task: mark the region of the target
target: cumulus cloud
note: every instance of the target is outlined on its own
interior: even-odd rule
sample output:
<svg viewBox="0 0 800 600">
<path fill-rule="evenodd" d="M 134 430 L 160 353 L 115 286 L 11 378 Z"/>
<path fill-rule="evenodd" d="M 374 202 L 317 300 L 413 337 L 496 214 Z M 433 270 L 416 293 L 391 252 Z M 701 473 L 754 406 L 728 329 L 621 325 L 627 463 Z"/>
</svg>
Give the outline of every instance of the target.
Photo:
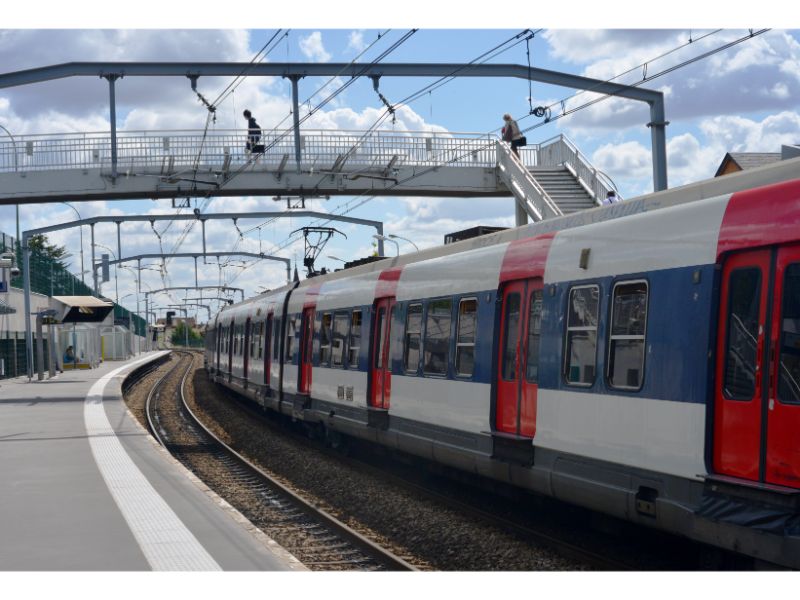
<svg viewBox="0 0 800 600">
<path fill-rule="evenodd" d="M 697 118 L 720 113 L 720 98 L 724 98 L 726 112 L 751 112 L 769 110 L 797 110 L 800 100 L 800 43 L 785 31 L 770 31 L 708 58 L 686 66 L 644 84 L 646 88 L 660 90 L 665 93 L 667 119 L 672 120 Z M 725 31 L 701 38 L 706 32 L 693 32 L 694 42 L 675 52 L 670 52 L 688 41 L 689 31 L 667 30 L 560 31 L 556 29 L 545 36 L 551 46 L 553 55 L 569 62 L 591 61 L 581 74 L 601 80 L 606 80 L 632 69 L 626 76 L 614 80 L 629 85 L 639 84 L 643 79 L 746 35 L 744 31 Z M 611 98 L 579 111 L 565 120 L 562 126 L 578 131 L 640 126 L 647 117 L 647 111 L 641 103 Z M 568 100 L 567 105 L 573 107 L 586 101 L 587 95 L 582 93 L 578 98 Z M 646 68 L 637 66 L 647 62 Z"/>
<path fill-rule="evenodd" d="M 358 53 L 364 50 L 368 46 L 364 41 L 364 32 L 360 30 L 358 31 L 352 31 L 349 35 L 348 41 L 347 50 L 353 50 Z"/>
<path fill-rule="evenodd" d="M 325 49 L 323 44 L 321 32 L 316 31 L 303 38 L 300 38 L 299 44 L 300 49 L 304 56 L 310 60 L 318 62 L 330 62 L 331 56 Z"/>
</svg>

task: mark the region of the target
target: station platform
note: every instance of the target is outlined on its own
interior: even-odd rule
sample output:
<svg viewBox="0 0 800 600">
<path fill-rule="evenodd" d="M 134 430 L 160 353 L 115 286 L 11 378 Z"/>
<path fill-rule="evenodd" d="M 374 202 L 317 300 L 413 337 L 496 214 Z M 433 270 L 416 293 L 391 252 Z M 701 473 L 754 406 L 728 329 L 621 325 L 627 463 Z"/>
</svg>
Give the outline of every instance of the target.
<svg viewBox="0 0 800 600">
<path fill-rule="evenodd" d="M 28 381 L 27 377 L 0 381 L 0 571 L 305 571 L 304 567 L 290 554 L 257 529 L 162 449 L 126 408 L 120 387 L 126 375 L 148 362 L 159 359 L 165 352 L 147 352 L 127 361 L 104 362 L 98 369 L 62 372 L 52 379 Z"/>
</svg>

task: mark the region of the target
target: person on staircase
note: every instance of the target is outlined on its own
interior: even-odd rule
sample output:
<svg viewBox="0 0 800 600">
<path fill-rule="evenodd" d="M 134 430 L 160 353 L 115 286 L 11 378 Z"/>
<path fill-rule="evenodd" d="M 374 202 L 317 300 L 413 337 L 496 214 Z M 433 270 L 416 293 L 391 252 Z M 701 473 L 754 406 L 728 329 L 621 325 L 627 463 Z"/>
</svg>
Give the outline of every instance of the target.
<svg viewBox="0 0 800 600">
<path fill-rule="evenodd" d="M 511 115 L 507 113 L 502 116 L 505 123 L 502 133 L 503 137 L 503 141 L 510 142 L 512 151 L 518 156 L 519 156 L 518 148 L 526 145 L 526 138 L 521 133 L 517 123 L 511 116 Z"/>
</svg>

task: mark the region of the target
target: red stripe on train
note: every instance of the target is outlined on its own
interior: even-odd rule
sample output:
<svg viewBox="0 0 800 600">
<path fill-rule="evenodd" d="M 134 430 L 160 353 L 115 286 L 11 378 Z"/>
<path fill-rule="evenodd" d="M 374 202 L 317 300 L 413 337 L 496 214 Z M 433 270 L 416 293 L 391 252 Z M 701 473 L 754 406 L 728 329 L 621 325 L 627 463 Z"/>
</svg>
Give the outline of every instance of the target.
<svg viewBox="0 0 800 600">
<path fill-rule="evenodd" d="M 381 272 L 376 283 L 375 294 L 374 298 L 377 299 L 387 297 L 395 297 L 398 284 L 403 269 L 403 265 L 398 267 L 391 267 Z"/>
<path fill-rule="evenodd" d="M 736 250 L 789 242 L 797 239 L 800 223 L 800 180 L 794 180 L 735 193 L 730 197 L 722 222 L 718 241 L 717 260 L 726 252 Z"/>
<path fill-rule="evenodd" d="M 513 241 L 509 244 L 504 256 L 501 268 L 499 284 L 514 280 L 536 277 L 543 277 L 550 247 L 556 232 L 552 232 L 531 238 L 526 238 Z"/>
</svg>

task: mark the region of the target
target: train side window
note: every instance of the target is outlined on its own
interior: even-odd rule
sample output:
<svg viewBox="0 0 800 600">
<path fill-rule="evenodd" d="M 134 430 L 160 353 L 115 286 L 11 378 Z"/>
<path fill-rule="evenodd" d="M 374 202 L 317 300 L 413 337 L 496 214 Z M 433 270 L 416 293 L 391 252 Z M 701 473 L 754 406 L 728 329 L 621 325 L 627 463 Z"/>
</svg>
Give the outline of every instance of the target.
<svg viewBox="0 0 800 600">
<path fill-rule="evenodd" d="M 361 334 L 362 314 L 362 310 L 354 310 L 351 318 L 348 351 L 348 366 L 351 368 L 358 368 L 358 361 L 360 348 Z"/>
<path fill-rule="evenodd" d="M 333 322 L 331 348 L 331 356 L 332 366 L 337 367 L 342 367 L 344 362 L 345 348 L 349 318 L 349 314 L 345 312 L 339 312 L 334 314 Z"/>
<path fill-rule="evenodd" d="M 451 303 L 450 299 L 433 300 L 428 303 L 423 355 L 423 372 L 427 374 L 440 375 L 446 375 L 447 371 L 450 340 L 450 329 L 452 317 Z"/>
<path fill-rule="evenodd" d="M 254 357 L 256 349 L 256 342 L 258 334 L 258 329 L 252 325 L 252 323 L 248 322 L 249 338 L 250 343 L 249 352 L 249 357 Z"/>
<path fill-rule="evenodd" d="M 800 404 L 800 263 L 794 263 L 787 266 L 784 272 L 779 357 L 777 394 L 780 402 L 786 404 Z"/>
<path fill-rule="evenodd" d="M 405 329 L 404 358 L 404 367 L 406 372 L 411 372 L 416 373 L 419 367 L 420 353 L 420 344 L 422 321 L 422 303 L 415 303 L 409 304 L 406 319 Z"/>
<path fill-rule="evenodd" d="M 293 343 L 295 338 L 296 326 L 296 317 L 288 317 L 287 326 L 286 351 L 285 358 L 286 362 L 291 362 L 293 357 Z"/>
<path fill-rule="evenodd" d="M 277 317 L 274 321 L 273 326 L 274 331 L 273 336 L 273 351 L 272 356 L 274 360 L 279 360 L 280 356 L 280 346 L 279 346 L 281 337 L 280 334 L 281 328 L 280 330 L 281 319 Z"/>
<path fill-rule="evenodd" d="M 457 375 L 461 377 L 472 377 L 474 370 L 474 352 L 476 336 L 477 310 L 477 298 L 468 298 L 460 300 L 458 315 L 456 347 L 456 356 L 455 365 Z"/>
<path fill-rule="evenodd" d="M 645 359 L 647 310 L 648 306 L 648 285 L 646 281 L 618 282 L 614 287 L 612 298 L 608 369 L 607 377 L 611 387 L 630 390 L 638 390 L 642 387 Z"/>
<path fill-rule="evenodd" d="M 517 352 L 519 339 L 519 329 L 521 305 L 521 297 L 519 293 L 509 293 L 505 301 L 505 309 L 503 338 L 504 342 L 502 364 L 502 376 L 503 380 L 510 381 L 516 380 Z"/>
<path fill-rule="evenodd" d="M 265 323 L 260 321 L 258 328 L 258 343 L 257 347 L 258 349 L 258 359 L 263 358 L 264 340 L 264 329 Z"/>
<path fill-rule="evenodd" d="M 383 369 L 385 365 L 384 364 L 385 333 L 384 320 L 386 317 L 386 311 L 385 307 L 380 307 L 376 315 L 375 322 L 375 333 L 377 340 L 376 342 L 374 356 L 375 358 L 374 369 Z"/>
<path fill-rule="evenodd" d="M 542 290 L 538 289 L 533 291 L 530 297 L 528 323 L 527 357 L 526 362 L 526 381 L 530 383 L 538 383 L 539 349 L 541 329 L 542 300 L 543 296 Z"/>
<path fill-rule="evenodd" d="M 732 269 L 729 278 L 728 318 L 728 329 L 725 356 L 724 394 L 728 399 L 741 400 L 751 400 L 755 392 L 756 368 L 758 359 L 757 354 L 757 342 L 759 331 L 759 319 L 761 288 L 761 270 L 757 268 Z"/>
<path fill-rule="evenodd" d="M 321 321 L 320 336 L 320 366 L 329 366 L 331 351 L 331 325 L 332 317 L 331 313 L 323 313 Z"/>
<path fill-rule="evenodd" d="M 565 377 L 568 384 L 586 386 L 592 385 L 595 379 L 597 335 L 599 300 L 599 287 L 595 285 L 572 287 L 569 292 L 567 312 L 567 327 L 564 364 L 565 368 Z"/>
</svg>

